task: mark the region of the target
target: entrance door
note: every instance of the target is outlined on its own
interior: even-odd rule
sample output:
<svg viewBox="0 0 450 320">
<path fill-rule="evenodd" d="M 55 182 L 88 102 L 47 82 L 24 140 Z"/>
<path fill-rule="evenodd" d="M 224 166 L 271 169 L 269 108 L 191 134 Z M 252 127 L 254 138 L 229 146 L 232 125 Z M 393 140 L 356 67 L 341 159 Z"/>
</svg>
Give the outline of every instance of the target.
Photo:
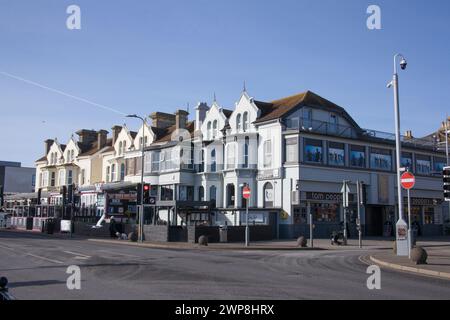
<svg viewBox="0 0 450 320">
<path fill-rule="evenodd" d="M 367 235 L 370 236 L 382 236 L 383 234 L 383 207 L 377 206 L 371 206 L 367 208 L 366 221 L 366 225 Z"/>
</svg>

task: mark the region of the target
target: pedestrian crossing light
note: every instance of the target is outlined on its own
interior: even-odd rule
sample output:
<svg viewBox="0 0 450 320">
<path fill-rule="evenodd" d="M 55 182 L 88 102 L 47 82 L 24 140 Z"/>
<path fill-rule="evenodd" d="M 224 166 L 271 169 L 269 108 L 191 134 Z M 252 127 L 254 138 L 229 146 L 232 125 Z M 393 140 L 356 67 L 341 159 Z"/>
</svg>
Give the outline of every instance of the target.
<svg viewBox="0 0 450 320">
<path fill-rule="evenodd" d="M 445 201 L 446 201 L 450 202 L 450 167 L 445 167 L 443 170 L 443 181 L 444 197 Z"/>
</svg>

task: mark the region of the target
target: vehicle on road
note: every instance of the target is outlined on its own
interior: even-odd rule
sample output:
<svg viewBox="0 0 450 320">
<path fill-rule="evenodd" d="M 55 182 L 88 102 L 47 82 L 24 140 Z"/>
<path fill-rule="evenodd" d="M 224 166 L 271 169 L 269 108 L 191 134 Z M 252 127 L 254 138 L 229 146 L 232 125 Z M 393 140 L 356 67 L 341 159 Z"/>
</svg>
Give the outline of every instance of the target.
<svg viewBox="0 0 450 320">
<path fill-rule="evenodd" d="M 7 285 L 8 285 L 8 281 L 7 278 L 3 277 L 1 277 L 0 280 L 0 301 L 15 300 L 14 296 L 12 296 L 9 292 Z"/>
<path fill-rule="evenodd" d="M 0 229 L 7 229 L 11 228 L 11 219 L 12 215 L 8 213 L 4 212 L 0 212 Z"/>
</svg>

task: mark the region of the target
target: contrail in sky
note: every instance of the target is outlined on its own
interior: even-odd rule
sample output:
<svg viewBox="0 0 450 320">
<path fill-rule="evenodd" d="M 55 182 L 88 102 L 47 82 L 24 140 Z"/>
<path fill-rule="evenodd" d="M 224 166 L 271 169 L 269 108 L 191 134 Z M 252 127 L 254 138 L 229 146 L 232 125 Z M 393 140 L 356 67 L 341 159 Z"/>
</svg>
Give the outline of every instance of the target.
<svg viewBox="0 0 450 320">
<path fill-rule="evenodd" d="M 115 113 L 124 116 L 128 115 L 116 109 L 100 104 L 91 101 L 59 90 L 46 86 L 30 80 L 2 71 L 0 71 L 0 74 L 13 79 L 32 85 L 61 95 L 77 100 L 81 102 L 89 104 Z"/>
</svg>

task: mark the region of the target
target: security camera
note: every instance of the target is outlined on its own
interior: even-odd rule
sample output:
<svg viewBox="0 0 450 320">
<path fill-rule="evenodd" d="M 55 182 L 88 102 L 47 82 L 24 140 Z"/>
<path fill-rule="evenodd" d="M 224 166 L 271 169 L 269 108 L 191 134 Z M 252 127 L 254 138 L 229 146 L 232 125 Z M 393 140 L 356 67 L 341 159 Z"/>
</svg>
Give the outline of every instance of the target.
<svg viewBox="0 0 450 320">
<path fill-rule="evenodd" d="M 407 61 L 403 58 L 400 63 L 401 69 L 404 70 L 406 69 L 407 65 Z"/>
</svg>

